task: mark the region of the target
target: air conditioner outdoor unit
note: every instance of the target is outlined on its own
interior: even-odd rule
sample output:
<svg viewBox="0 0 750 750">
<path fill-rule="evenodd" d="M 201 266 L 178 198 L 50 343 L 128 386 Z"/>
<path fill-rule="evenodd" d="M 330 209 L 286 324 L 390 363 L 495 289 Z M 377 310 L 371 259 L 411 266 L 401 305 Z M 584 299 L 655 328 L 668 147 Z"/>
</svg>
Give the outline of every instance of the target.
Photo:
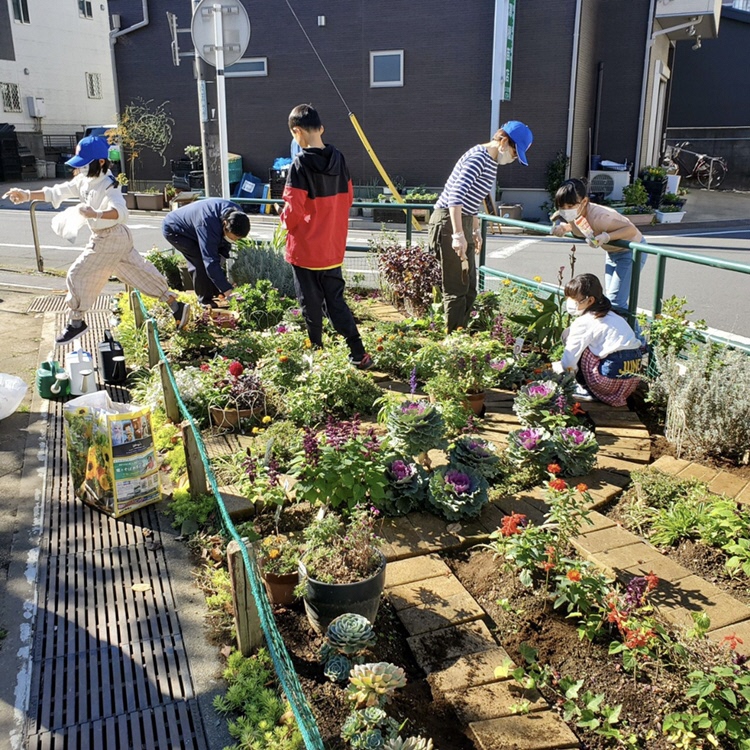
<svg viewBox="0 0 750 750">
<path fill-rule="evenodd" d="M 621 171 L 594 170 L 590 172 L 589 187 L 589 193 L 604 194 L 605 199 L 618 201 L 623 200 L 623 188 L 630 184 L 630 173 Z"/>
</svg>

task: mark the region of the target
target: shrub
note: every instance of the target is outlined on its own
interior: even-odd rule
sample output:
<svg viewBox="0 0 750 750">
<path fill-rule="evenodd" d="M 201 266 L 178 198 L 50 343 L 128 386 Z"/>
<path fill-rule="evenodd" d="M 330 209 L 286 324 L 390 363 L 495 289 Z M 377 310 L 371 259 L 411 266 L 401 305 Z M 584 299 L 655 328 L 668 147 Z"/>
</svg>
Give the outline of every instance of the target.
<svg viewBox="0 0 750 750">
<path fill-rule="evenodd" d="M 145 259 L 153 264 L 156 268 L 166 279 L 170 288 L 174 290 L 184 291 L 185 288 L 182 280 L 181 267 L 186 267 L 183 256 L 173 251 L 165 250 L 160 250 L 154 246 L 150 252 L 146 255 Z"/>
<path fill-rule="evenodd" d="M 261 331 L 280 324 L 287 310 L 291 309 L 296 303 L 293 298 L 282 296 L 268 279 L 260 279 L 253 285 L 248 284 L 236 288 L 230 299 L 230 309 L 240 313 L 240 326 Z"/>
<path fill-rule="evenodd" d="M 237 243 L 237 252 L 230 270 L 230 276 L 237 285 L 249 284 L 254 285 L 259 279 L 267 279 L 283 296 L 294 297 L 295 293 L 293 277 L 291 265 L 284 259 L 284 252 L 286 240 L 286 229 L 278 225 L 271 240 L 267 241 L 248 239 L 240 239 Z"/>
<path fill-rule="evenodd" d="M 405 248 L 398 244 L 388 244 L 376 247 L 378 269 L 380 273 L 381 288 L 384 295 L 399 308 L 416 317 L 421 316 L 428 311 L 432 302 L 435 288 L 441 288 L 441 274 L 439 262 L 433 253 L 418 245 L 411 245 Z"/>
</svg>

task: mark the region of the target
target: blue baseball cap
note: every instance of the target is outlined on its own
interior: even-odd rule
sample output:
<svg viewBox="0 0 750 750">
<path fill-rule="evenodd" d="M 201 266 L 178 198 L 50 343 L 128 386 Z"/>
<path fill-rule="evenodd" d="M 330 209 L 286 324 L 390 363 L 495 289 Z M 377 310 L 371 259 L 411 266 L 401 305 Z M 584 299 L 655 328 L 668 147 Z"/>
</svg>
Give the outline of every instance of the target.
<svg viewBox="0 0 750 750">
<path fill-rule="evenodd" d="M 506 134 L 515 144 L 519 162 L 525 166 L 528 166 L 526 155 L 527 150 L 531 145 L 533 141 L 533 134 L 529 127 L 520 121 L 511 120 L 502 125 L 501 128 Z"/>
<path fill-rule="evenodd" d="M 109 151 L 109 144 L 106 138 L 99 136 L 88 136 L 79 141 L 76 148 L 76 154 L 65 163 L 72 168 L 81 168 L 94 161 L 101 159 L 108 159 Z"/>
</svg>

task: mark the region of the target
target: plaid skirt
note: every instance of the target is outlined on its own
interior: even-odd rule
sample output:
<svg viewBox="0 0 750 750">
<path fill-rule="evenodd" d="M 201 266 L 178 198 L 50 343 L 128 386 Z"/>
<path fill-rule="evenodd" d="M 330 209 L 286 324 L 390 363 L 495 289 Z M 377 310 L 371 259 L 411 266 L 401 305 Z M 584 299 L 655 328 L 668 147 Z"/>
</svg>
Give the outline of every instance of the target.
<svg viewBox="0 0 750 750">
<path fill-rule="evenodd" d="M 609 405 L 617 407 L 626 405 L 626 399 L 637 389 L 640 379 L 637 375 L 626 378 L 609 378 L 602 375 L 599 370 L 600 358 L 596 356 L 587 348 L 582 353 L 579 364 L 582 375 L 590 392 L 599 400 Z"/>
</svg>

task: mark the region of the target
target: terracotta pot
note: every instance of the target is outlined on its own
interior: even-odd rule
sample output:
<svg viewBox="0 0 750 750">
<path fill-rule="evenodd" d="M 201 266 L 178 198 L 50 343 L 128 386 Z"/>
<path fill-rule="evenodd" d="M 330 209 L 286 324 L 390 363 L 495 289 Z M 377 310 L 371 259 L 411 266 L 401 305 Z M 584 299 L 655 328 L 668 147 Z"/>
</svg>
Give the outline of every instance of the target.
<svg viewBox="0 0 750 750">
<path fill-rule="evenodd" d="M 233 409 L 210 406 L 209 409 L 211 424 L 216 427 L 238 429 L 241 419 L 249 419 L 258 414 L 258 410 L 254 409 Z"/>
<path fill-rule="evenodd" d="M 299 581 L 299 573 L 297 571 L 287 574 L 277 574 L 269 572 L 264 572 L 262 576 L 265 588 L 270 602 L 277 605 L 288 606 L 292 604 L 294 600 L 294 590 Z"/>
<path fill-rule="evenodd" d="M 482 416 L 485 409 L 485 393 L 484 391 L 480 393 L 466 393 L 466 400 L 469 406 L 477 416 Z"/>
</svg>

